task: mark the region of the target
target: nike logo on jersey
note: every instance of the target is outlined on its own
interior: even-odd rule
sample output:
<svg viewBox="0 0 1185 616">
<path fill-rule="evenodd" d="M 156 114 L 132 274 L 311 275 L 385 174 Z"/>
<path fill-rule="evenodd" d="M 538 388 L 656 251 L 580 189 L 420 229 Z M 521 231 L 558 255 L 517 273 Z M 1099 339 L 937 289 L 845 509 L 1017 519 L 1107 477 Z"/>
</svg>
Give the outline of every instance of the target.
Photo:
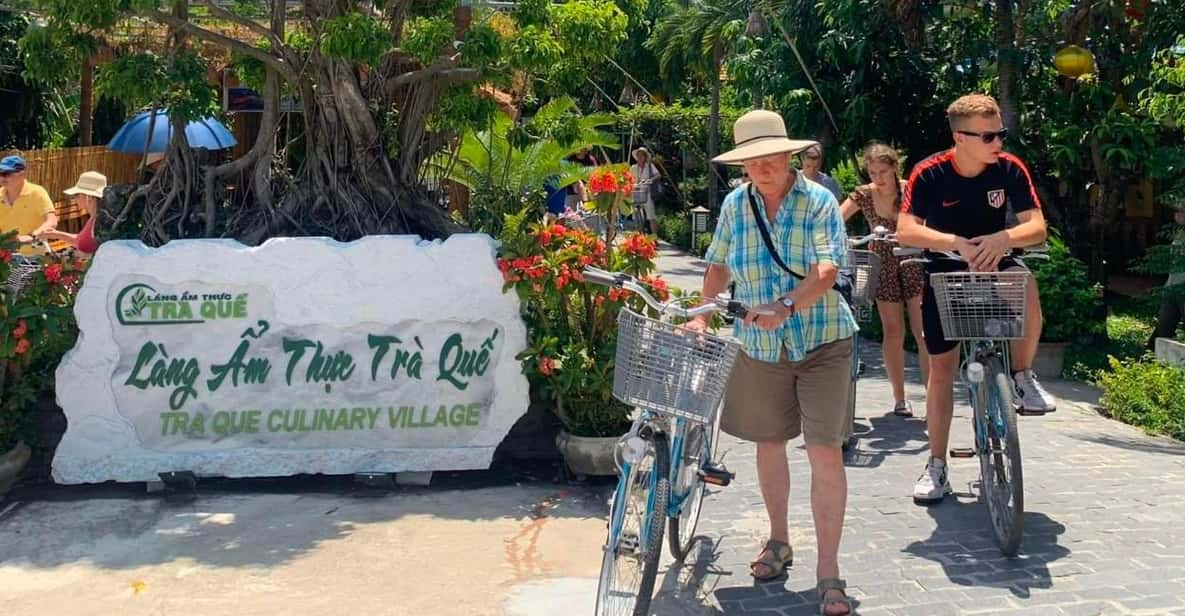
<svg viewBox="0 0 1185 616">
<path fill-rule="evenodd" d="M 942 207 L 947 208 L 951 207 L 958 204 L 960 200 L 955 200 L 951 201 L 943 200 L 942 203 Z"/>
</svg>

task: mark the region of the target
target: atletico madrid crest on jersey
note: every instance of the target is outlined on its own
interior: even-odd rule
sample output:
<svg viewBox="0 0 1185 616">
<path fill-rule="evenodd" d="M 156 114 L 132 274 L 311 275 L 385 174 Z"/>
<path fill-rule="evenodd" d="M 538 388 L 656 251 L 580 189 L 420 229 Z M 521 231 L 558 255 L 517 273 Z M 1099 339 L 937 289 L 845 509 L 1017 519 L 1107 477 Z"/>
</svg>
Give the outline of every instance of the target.
<svg viewBox="0 0 1185 616">
<path fill-rule="evenodd" d="M 992 190 L 987 193 L 987 201 L 990 206 L 997 209 L 1003 206 L 1007 200 L 1005 190 L 1001 189 L 996 190 Z"/>
</svg>

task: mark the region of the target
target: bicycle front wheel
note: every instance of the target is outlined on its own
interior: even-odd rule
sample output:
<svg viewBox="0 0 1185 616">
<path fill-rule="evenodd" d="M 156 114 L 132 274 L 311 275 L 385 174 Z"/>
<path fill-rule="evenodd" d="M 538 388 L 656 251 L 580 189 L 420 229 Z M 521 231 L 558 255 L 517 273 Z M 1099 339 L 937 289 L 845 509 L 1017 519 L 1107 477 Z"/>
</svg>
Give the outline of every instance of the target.
<svg viewBox="0 0 1185 616">
<path fill-rule="evenodd" d="M 674 482 L 671 487 L 671 503 L 679 506 L 678 516 L 669 517 L 669 545 L 672 556 L 680 562 L 686 558 L 694 542 L 695 530 L 699 519 L 705 493 L 705 483 L 699 476 L 699 470 L 710 460 L 713 441 L 706 424 L 695 424 L 686 430 L 673 464 L 675 471 Z"/>
<path fill-rule="evenodd" d="M 999 357 L 993 359 L 985 381 L 981 386 L 986 388 L 986 408 L 981 411 L 984 428 L 984 445 L 979 452 L 981 471 L 981 488 L 985 496 L 994 535 L 1001 552 L 1006 556 L 1014 556 L 1018 552 L 1023 533 L 1023 516 L 1024 510 L 1022 462 L 1011 384 Z"/>
<path fill-rule="evenodd" d="M 670 489 L 669 476 L 670 452 L 665 435 L 658 433 L 645 441 L 646 447 L 642 457 L 636 464 L 628 465 L 619 481 L 610 510 L 608 535 L 602 562 L 595 611 L 596 616 L 647 616 L 657 574 L 658 559 L 662 551 L 662 542 Z"/>
</svg>

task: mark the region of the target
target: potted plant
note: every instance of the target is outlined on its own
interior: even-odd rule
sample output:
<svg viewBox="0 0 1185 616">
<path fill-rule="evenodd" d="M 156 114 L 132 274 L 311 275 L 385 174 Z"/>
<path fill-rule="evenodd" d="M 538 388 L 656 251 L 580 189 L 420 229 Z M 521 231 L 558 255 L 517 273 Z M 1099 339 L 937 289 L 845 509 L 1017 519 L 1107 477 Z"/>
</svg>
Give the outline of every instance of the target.
<svg viewBox="0 0 1185 616">
<path fill-rule="evenodd" d="M 1087 267 L 1081 260 L 1076 259 L 1054 230 L 1049 237 L 1049 261 L 1032 259 L 1027 262 L 1038 284 L 1044 321 L 1040 342 L 1033 366 L 1034 371 L 1044 376 L 1059 378 L 1064 366 L 1064 355 L 1068 345 L 1101 332 L 1106 325 L 1095 316 L 1102 297 L 1102 286 L 1096 283 L 1090 283 L 1087 278 Z"/>
<path fill-rule="evenodd" d="M 528 347 L 519 357 L 535 391 L 544 398 L 553 401 L 563 429 L 556 441 L 571 471 L 587 475 L 616 475 L 613 452 L 619 437 L 629 429 L 633 409 L 612 396 L 618 310 L 627 305 L 642 311 L 645 305 L 627 292 L 585 282 L 581 271 L 587 265 L 629 273 L 648 285 L 656 296 L 664 299 L 670 295 L 666 283 L 653 275 L 656 241 L 641 234 L 628 234 L 616 249 L 591 231 L 540 222 L 534 207 L 507 218 L 502 237 L 502 253 L 498 263 L 506 282 L 505 289 L 517 292 L 528 331 Z"/>
<path fill-rule="evenodd" d="M 76 332 L 72 311 L 74 295 L 85 264 L 69 259 L 50 257 L 43 259 L 43 267 L 25 278 L 18 289 L 8 285 L 14 271 L 19 269 L 17 254 L 18 246 L 11 233 L 0 238 L 0 499 L 12 487 L 32 454 L 25 440 L 31 429 L 33 403 L 45 384 L 46 363 L 56 364 L 66 339 Z"/>
</svg>

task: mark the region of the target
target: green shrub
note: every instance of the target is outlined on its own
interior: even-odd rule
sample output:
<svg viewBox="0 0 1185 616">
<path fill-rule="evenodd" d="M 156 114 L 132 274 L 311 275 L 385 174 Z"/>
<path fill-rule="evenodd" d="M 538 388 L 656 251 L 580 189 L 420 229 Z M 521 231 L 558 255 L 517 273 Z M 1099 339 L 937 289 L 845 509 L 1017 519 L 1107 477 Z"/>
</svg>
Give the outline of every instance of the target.
<svg viewBox="0 0 1185 616">
<path fill-rule="evenodd" d="M 1110 358 L 1110 372 L 1101 373 L 1099 383 L 1103 391 L 1101 403 L 1105 413 L 1111 417 L 1153 433 L 1166 435 L 1181 440 L 1185 440 L 1185 369 L 1160 363 L 1149 358 L 1123 361 Z"/>
<path fill-rule="evenodd" d="M 1031 259 L 1027 262 L 1038 283 L 1044 320 L 1041 340 L 1052 342 L 1078 341 L 1103 332 L 1104 322 L 1098 318 L 1096 310 L 1102 300 L 1102 289 L 1100 285 L 1090 283 L 1087 279 L 1087 266 L 1075 256 L 1054 232 L 1049 237 L 1049 261 Z"/>
<path fill-rule="evenodd" d="M 692 242 L 690 220 L 686 214 L 666 214 L 658 216 L 658 226 L 660 238 L 686 251 L 690 251 Z"/>
<path fill-rule="evenodd" d="M 713 239 L 713 234 L 709 233 L 700 233 L 695 236 L 695 240 L 692 253 L 702 258 L 706 253 Z"/>
</svg>

